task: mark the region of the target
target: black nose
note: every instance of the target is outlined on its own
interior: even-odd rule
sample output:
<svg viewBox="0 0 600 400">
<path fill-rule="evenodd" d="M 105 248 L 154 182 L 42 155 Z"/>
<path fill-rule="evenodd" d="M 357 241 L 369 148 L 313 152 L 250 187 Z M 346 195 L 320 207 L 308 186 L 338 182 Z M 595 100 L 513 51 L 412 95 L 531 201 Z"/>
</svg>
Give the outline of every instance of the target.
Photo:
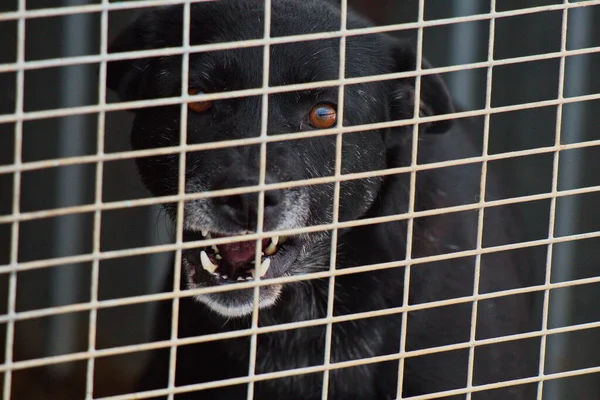
<svg viewBox="0 0 600 400">
<path fill-rule="evenodd" d="M 231 196 L 213 198 L 214 205 L 223 215 L 240 227 L 247 230 L 252 231 L 256 230 L 258 214 L 258 209 L 259 193 L 245 193 Z M 266 230 L 275 226 L 281 211 L 283 200 L 283 193 L 279 190 L 273 190 L 264 192 L 264 226 Z M 213 186 L 213 190 L 217 190 L 242 187 L 249 187 L 258 185 L 258 180 L 232 176 L 228 176 L 223 179 Z M 272 176 L 268 175 L 265 181 L 266 184 L 278 182 Z"/>
</svg>

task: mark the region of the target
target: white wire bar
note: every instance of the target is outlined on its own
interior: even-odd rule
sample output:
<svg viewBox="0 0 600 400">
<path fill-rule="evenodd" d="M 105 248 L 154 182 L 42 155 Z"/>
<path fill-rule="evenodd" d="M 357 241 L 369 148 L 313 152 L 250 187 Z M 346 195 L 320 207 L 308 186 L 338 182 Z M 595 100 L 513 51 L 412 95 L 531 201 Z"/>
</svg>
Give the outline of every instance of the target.
<svg viewBox="0 0 600 400">
<path fill-rule="evenodd" d="M 13 270 L 9 276 L 7 314 L 8 318 L 6 327 L 5 354 L 4 366 L 9 367 L 4 371 L 3 394 L 3 399 L 10 399 L 12 386 L 12 370 L 10 367 L 13 363 L 15 324 L 14 316 L 16 312 L 17 271 Z M 20 221 L 12 221 L 11 226 L 10 265 L 17 267 L 18 265 L 19 235 Z M 15 114 L 22 117 L 24 102 L 24 70 L 18 70 L 16 78 L 16 83 Z M 14 135 L 14 165 L 19 166 L 22 162 L 22 154 L 23 120 L 15 122 Z M 12 201 L 12 215 L 18 215 L 20 211 L 21 183 L 22 175 L 20 171 L 16 171 L 13 176 Z M 26 20 L 23 18 L 19 18 L 18 23 L 17 63 L 23 63 L 25 58 L 25 28 Z M 19 0 L 18 4 L 19 10 L 24 11 L 26 7 L 25 0 Z"/>
<path fill-rule="evenodd" d="M 414 95 L 415 99 L 413 107 L 413 117 L 417 118 L 417 123 L 412 126 L 412 139 L 411 158 L 410 165 L 414 168 L 417 164 L 417 160 L 419 137 L 419 126 L 418 121 L 420 117 L 422 74 L 418 73 L 423 71 L 423 42 L 424 28 L 420 26 L 417 32 L 416 54 L 415 61 L 415 73 L 416 71 Z M 410 286 L 410 282 L 412 262 L 413 233 L 414 229 L 414 218 L 407 219 L 406 250 L 404 271 L 403 296 L 403 307 L 409 306 Z M 400 356 L 398 368 L 397 390 L 396 397 L 402 399 L 405 365 L 406 342 L 407 338 L 408 322 L 408 312 L 404 312 L 402 315 L 400 345 L 399 354 Z M 408 210 L 408 214 L 412 214 L 415 210 L 416 190 L 416 172 L 413 168 L 410 173 L 410 180 Z M 418 23 L 424 22 L 425 4 L 424 0 L 419 0 L 418 7 Z"/>
<path fill-rule="evenodd" d="M 470 341 L 472 345 L 469 349 L 467 382 L 466 389 L 473 389 L 473 383 L 475 352 L 476 330 L 477 326 L 478 300 L 474 300 L 473 304 L 471 320 Z M 483 205 L 478 211 L 476 249 L 481 250 L 483 247 L 483 233 L 485 208 Z M 493 67 L 489 67 L 487 71 L 485 95 L 485 108 L 490 110 L 491 106 L 492 96 Z M 479 290 L 481 270 L 481 263 L 482 255 L 480 253 L 476 255 L 475 262 L 473 292 L 474 297 L 479 296 Z M 484 118 L 484 125 L 482 155 L 484 156 L 488 155 L 490 126 L 491 114 L 487 113 Z M 495 31 L 495 19 L 491 18 L 489 24 L 489 35 L 487 61 L 494 59 Z M 488 162 L 483 161 L 481 173 L 480 184 L 479 202 L 484 204 L 486 192 Z M 490 0 L 490 8 L 492 12 L 496 10 L 496 0 Z M 472 393 L 470 390 L 467 394 L 466 400 L 472 400 Z"/>
<path fill-rule="evenodd" d="M 92 263 L 92 267 L 90 283 L 90 304 L 95 306 L 98 302 L 100 259 L 97 257 L 101 251 L 101 232 L 102 212 L 99 208 L 94 211 L 93 230 L 93 254 L 95 257 Z M 92 400 L 94 392 L 94 383 L 95 361 L 95 357 L 89 357 L 87 364 L 85 394 L 85 400 Z M 97 308 L 91 308 L 89 316 L 88 339 L 88 351 L 93 352 L 96 348 L 97 320 Z M 102 202 L 104 165 L 101 161 L 96 164 L 94 205 L 99 206 Z M 97 141 L 96 148 L 97 154 L 103 154 L 105 137 L 106 115 L 104 112 L 99 112 L 97 120 Z M 107 54 L 108 44 L 108 11 L 102 11 L 100 27 L 101 32 L 100 39 L 100 54 Z M 98 104 L 105 104 L 106 94 L 106 86 L 107 62 L 101 62 L 99 70 L 99 81 Z M 102 0 L 104 4 L 108 4 L 108 0 Z"/>
<path fill-rule="evenodd" d="M 341 182 L 339 178 L 341 176 L 342 160 L 342 144 L 343 138 L 341 132 L 336 135 L 335 152 L 335 160 L 334 175 L 336 179 L 334 183 L 334 192 L 332 214 L 332 223 L 335 224 L 339 222 L 339 214 Z M 348 4 L 347 0 L 342 0 L 340 6 L 340 30 L 342 34 L 339 45 L 339 68 L 338 75 L 341 80 L 345 77 L 346 67 L 346 51 L 347 37 L 345 34 L 347 30 Z M 329 273 L 335 272 L 337 263 L 338 229 L 334 228 L 331 232 L 331 244 L 329 266 Z M 324 356 L 323 366 L 329 366 L 331 363 L 331 352 L 333 329 L 333 324 L 329 323 L 326 326 Z M 332 274 L 329 278 L 328 294 L 327 301 L 327 318 L 333 317 L 335 294 L 335 281 L 336 277 Z M 337 127 L 343 127 L 344 115 L 344 105 L 345 85 L 339 85 L 338 98 Z M 329 370 L 325 369 L 323 373 L 322 396 L 322 400 L 327 400 L 329 389 Z"/>
<path fill-rule="evenodd" d="M 260 139 L 263 139 L 260 145 L 259 164 L 259 175 L 258 186 L 264 186 L 266 177 L 267 151 L 267 146 L 264 140 L 267 136 L 268 128 L 268 119 L 269 97 L 265 92 L 261 97 L 261 116 Z M 256 377 L 256 363 L 258 339 L 257 334 L 253 333 L 250 338 L 248 377 L 252 378 Z M 263 65 L 262 86 L 263 90 L 269 87 L 270 71 L 270 61 L 271 49 L 270 45 L 265 44 L 263 51 Z M 259 235 L 263 232 L 264 224 L 264 218 L 265 190 L 261 189 L 258 196 L 256 230 Z M 268 41 L 271 36 L 271 19 L 272 15 L 271 0 L 264 0 L 264 39 Z M 259 286 L 255 286 L 253 290 L 253 302 L 251 328 L 258 328 L 259 306 Z M 256 239 L 255 258 L 254 262 L 256 266 L 262 264 L 261 255 L 263 251 L 261 239 Z M 250 380 L 247 389 L 247 400 L 254 400 L 254 380 Z M 259 281 L 259 273 L 254 276 L 254 282 Z"/>
</svg>

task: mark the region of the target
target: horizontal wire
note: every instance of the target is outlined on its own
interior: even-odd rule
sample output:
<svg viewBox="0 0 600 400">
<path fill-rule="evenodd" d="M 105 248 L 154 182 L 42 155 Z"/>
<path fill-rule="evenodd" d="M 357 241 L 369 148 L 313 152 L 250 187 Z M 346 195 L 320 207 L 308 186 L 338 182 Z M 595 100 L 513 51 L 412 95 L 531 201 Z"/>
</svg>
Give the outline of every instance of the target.
<svg viewBox="0 0 600 400">
<path fill-rule="evenodd" d="M 397 360 L 406 355 L 399 352 L 391 355 L 374 357 L 365 359 L 342 362 L 332 363 L 327 366 L 314 366 L 282 371 L 275 373 L 267 373 L 256 375 L 251 378 L 247 377 L 243 377 L 186 386 L 176 388 L 172 390 L 164 389 L 145 392 L 139 392 L 132 395 L 122 395 L 99 398 L 98 400 L 110 400 L 143 399 L 171 393 L 176 394 L 208 389 L 247 383 L 251 381 L 255 382 L 318 372 L 322 372 L 326 369 L 332 370 Z M 478 385 L 468 388 L 449 390 L 430 394 L 407 397 L 403 397 L 404 400 L 419 400 L 438 399 L 442 396 L 447 396 L 465 394 L 538 382 L 543 379 L 544 381 L 589 374 L 600 373 L 600 367 L 592 367 L 587 368 L 547 374 L 542 377 L 538 376 L 526 378 L 517 379 L 489 384 Z"/>
<path fill-rule="evenodd" d="M 587 48 L 554 52 L 497 60 L 491 60 L 451 66 L 432 68 L 420 71 L 407 71 L 376 75 L 286 85 L 263 88 L 257 88 L 189 96 L 185 98 L 178 96 L 155 99 L 130 101 L 108 104 L 80 106 L 25 112 L 21 115 L 10 114 L 0 115 L 0 123 L 10 123 L 18 121 L 25 121 L 101 112 L 129 111 L 141 108 L 172 105 L 177 105 L 183 102 L 211 101 L 269 94 L 285 93 L 341 85 L 349 86 L 364 83 L 423 76 L 499 66 L 518 64 L 529 62 L 581 55 L 592 54 L 600 52 L 600 46 Z M 147 50 L 140 52 L 132 52 L 127 54 L 169 55 L 172 50 L 180 47 L 167 49 Z M 97 62 L 120 60 L 123 53 L 109 55 Z M 236 42 L 229 42 L 225 44 L 209 45 L 214 47 L 223 46 L 229 48 L 239 48 Z M 461 114 L 445 114 L 441 119 Z M 64 61 L 57 58 L 56 62 L 62 62 L 64 67 Z M 81 61 L 73 65 L 82 65 Z M 503 109 L 503 106 L 491 109 Z M 429 118 L 418 118 L 425 121 Z M 15 65 L 16 70 L 21 70 Z M 569 100 L 575 98 L 569 96 Z M 342 128 L 337 130 L 343 132 Z"/>
<path fill-rule="evenodd" d="M 146 58 L 176 56 L 184 54 L 180 46 L 155 49 L 149 49 L 115 53 L 110 53 L 103 55 L 92 55 L 45 59 L 15 63 L 0 64 L 0 73 L 5 73 L 52 68 L 84 65 Z M 432 67 L 422 71 L 419 75 L 441 74 L 474 69 L 508 65 L 595 53 L 599 51 L 599 46 L 593 46 L 583 48 L 533 54 L 525 56 L 511 57 L 439 67 Z M 416 72 L 398 72 L 364 77 L 341 78 L 317 82 L 279 86 L 273 86 L 253 89 L 263 91 L 260 93 L 280 93 L 281 88 L 290 87 L 294 90 L 304 90 L 317 87 L 340 85 L 336 82 L 348 81 L 352 84 L 377 80 L 396 79 L 415 76 Z M 196 53 L 255 47 L 260 47 L 264 45 L 265 39 L 252 39 L 240 41 L 205 44 L 190 46 L 191 52 Z M 295 43 L 299 41 L 306 41 L 335 38 L 338 32 L 324 32 L 311 34 L 287 36 L 267 40 L 277 42 L 273 44 Z M 255 95 L 249 89 L 226 92 L 236 96 L 244 96 Z M 379 28 L 364 28 L 360 30 L 375 30 L 369 34 L 375 34 Z M 123 106 L 135 105 L 135 102 L 122 102 Z M 211 99 L 221 99 L 222 97 L 217 96 Z"/>
<path fill-rule="evenodd" d="M 342 130 L 336 129 L 326 129 L 317 131 L 280 134 L 263 138 L 248 138 L 196 144 L 190 144 L 153 149 L 126 151 L 112 153 L 60 158 L 28 162 L 17 165 L 11 164 L 0 166 L 0 174 L 13 173 L 19 171 L 30 171 L 74 165 L 125 160 L 153 156 L 177 154 L 183 151 L 191 152 L 227 148 L 237 146 L 257 145 L 263 142 L 276 143 L 294 140 L 334 135 L 338 133 L 350 133 L 360 131 L 390 128 L 411 125 L 415 123 L 422 123 L 435 122 L 454 118 L 458 119 L 489 114 L 496 114 L 519 110 L 512 108 L 518 106 L 505 106 L 505 107 L 489 110 L 479 110 L 456 113 L 442 116 L 385 122 L 381 123 L 357 125 Z M 589 141 L 549 146 L 523 150 L 506 152 L 485 156 L 468 157 L 460 159 L 425 164 L 437 167 L 450 166 L 515 157 L 553 152 L 560 150 L 567 150 L 600 145 L 600 140 Z M 520 104 L 521 110 L 525 109 L 552 106 L 557 104 L 546 104 L 548 101 Z M 600 99 L 600 94 L 580 96 L 567 103 L 571 103 L 596 100 Z M 405 171 L 400 168 L 388 169 L 394 173 L 411 172 L 413 167 L 403 167 Z M 428 167 L 417 166 L 413 168 L 430 168 Z"/>
<path fill-rule="evenodd" d="M 183 291 L 179 294 L 168 292 L 106 300 L 100 300 L 93 304 L 88 302 L 19 312 L 12 315 L 0 315 L 0 324 L 12 320 L 19 321 L 62 314 L 109 308 L 119 307 L 194 296 L 211 293 L 220 293 L 251 288 L 258 286 L 266 286 L 326 278 L 330 276 L 341 276 L 359 273 L 402 267 L 404 262 L 388 262 L 377 264 L 371 264 L 337 270 L 332 275 L 328 271 L 309 273 L 301 275 L 277 278 L 255 282 L 241 282 L 235 286 L 209 287 Z M 600 283 L 600 277 L 592 277 L 540 285 L 530 286 L 523 288 L 505 290 L 482 294 L 475 296 L 467 296 L 410 306 L 405 310 L 410 311 L 459 304 L 476 300 L 483 300 L 547 290 Z M 432 261 L 422 261 L 417 259 L 416 265 Z M 451 259 L 462 257 L 452 257 Z"/>
<path fill-rule="evenodd" d="M 105 11 L 120 11 L 163 6 L 176 5 L 182 5 L 190 0 L 137 0 L 126 2 L 115 2 L 107 4 L 95 4 L 75 6 L 44 8 L 32 10 L 18 11 L 6 11 L 0 13 L 0 21 L 9 21 L 23 18 L 28 19 L 54 17 L 85 13 L 99 13 Z M 407 23 L 388 25 L 383 26 L 383 29 L 390 30 L 413 29 L 423 26 L 425 27 L 429 26 L 444 25 L 465 22 L 473 22 L 481 20 L 487 20 L 491 18 L 501 18 L 508 17 L 575 8 L 591 6 L 599 4 L 599 0 L 589 0 L 575 3 L 550 5 L 522 8 L 490 13 L 483 13 L 466 16 L 441 19 L 430 20 L 423 23 Z M 215 0 L 192 0 L 191 3 L 197 3 Z M 351 36 L 354 30 L 349 29 L 347 36 Z M 407 24 L 411 28 L 404 28 Z"/>
<path fill-rule="evenodd" d="M 259 327 L 199 336 L 166 340 L 140 344 L 106 348 L 48 357 L 17 361 L 8 366 L 0 363 L 0 372 L 7 370 L 17 370 L 40 367 L 60 363 L 85 360 L 91 357 L 98 358 L 116 356 L 138 352 L 164 349 L 173 346 L 183 346 L 246 337 L 254 334 L 258 335 L 283 331 L 351 321 L 399 314 L 405 312 L 417 311 L 431 308 L 442 307 L 438 304 L 443 302 L 435 302 L 435 307 L 428 304 L 422 304 L 341 316 L 268 326 Z M 516 334 L 501 336 L 458 343 L 404 352 L 402 356 L 408 358 L 466 349 L 472 346 L 483 346 L 541 337 L 545 335 L 554 335 L 600 328 L 600 321 L 596 321 Z M 370 360 L 372 358 L 365 358 L 356 361 Z"/>
<path fill-rule="evenodd" d="M 190 249 L 199 247 L 199 243 L 206 245 L 231 243 L 236 238 L 245 240 L 252 240 L 268 238 L 275 236 L 273 232 L 266 232 L 262 234 L 250 234 L 242 236 L 234 236 L 221 239 L 212 239 L 199 242 L 185 242 L 181 244 L 168 244 L 108 251 L 95 255 L 89 253 L 78 255 L 23 262 L 14 267 L 7 265 L 0 266 L 0 274 L 10 273 L 14 271 L 23 271 L 51 267 L 66 264 L 90 262 L 96 260 L 105 260 L 175 251 L 179 249 Z M 335 226 L 339 229 L 379 223 L 393 222 L 413 218 L 417 218 L 416 214 L 420 213 L 434 215 L 444 213 L 437 210 L 432 210 L 438 212 L 419 212 L 412 215 L 406 214 L 396 216 L 372 218 L 365 220 L 350 221 L 336 224 L 322 225 L 291 230 L 277 231 L 278 236 L 289 236 L 296 233 L 310 233 L 333 229 Z M 515 249 L 519 249 L 552 243 L 559 243 L 600 237 L 600 231 L 582 233 L 562 236 L 549 239 L 540 239 L 504 245 L 485 247 L 480 253 L 485 254 Z M 453 259 L 480 254 L 476 250 L 463 250 L 463 251 L 446 254 L 439 256 L 430 256 L 414 259 L 420 263 Z M 392 265 L 401 266 L 402 262 Z"/>
<path fill-rule="evenodd" d="M 322 184 L 393 175 L 416 171 L 416 172 L 470 164 L 475 163 L 507 159 L 531 155 L 535 155 L 596 146 L 600 146 L 600 140 L 555 146 L 482 156 L 425 164 L 414 167 L 402 167 L 358 173 L 345 174 L 340 177 L 326 177 L 314 178 L 278 183 L 259 185 L 186 194 L 116 201 L 97 204 L 91 204 L 65 207 L 0 216 L 0 224 L 10 223 L 16 221 L 28 221 L 39 219 L 91 212 L 99 210 L 103 211 L 164 204 L 183 200 L 185 201 L 249 193 L 254 193 L 261 190 L 274 190 Z M 477 209 L 481 206 L 488 207 L 526 202 L 551 198 L 553 193 L 544 193 L 540 194 L 529 195 L 466 205 L 442 208 L 424 211 L 419 211 L 419 216 L 437 215 L 443 212 L 453 212 Z M 558 191 L 558 197 L 595 192 L 599 190 L 599 185 L 581 188 Z M 360 221 L 367 221 L 370 219 L 364 219 Z M 299 229 L 298 233 L 303 233 Z"/>
<path fill-rule="evenodd" d="M 431 20 L 420 22 L 394 24 L 364 28 L 347 29 L 342 35 L 349 37 L 370 34 L 383 33 L 480 21 L 533 14 L 544 12 L 558 11 L 600 5 L 600 0 L 590 0 L 573 3 L 532 7 L 519 9 Z M 122 2 L 103 5 L 91 5 L 34 10 L 9 12 L 0 13 L 0 21 L 15 20 L 23 17 L 28 19 L 76 14 L 117 10 L 134 9 L 164 5 L 184 4 L 187 0 L 141 0 L 134 2 Z M 139 55 L 133 58 L 184 54 L 180 47 L 157 50 L 149 50 L 134 52 L 127 52 L 106 55 L 69 57 L 62 59 L 53 59 L 50 64 L 45 64 L 46 60 L 28 61 L 18 63 L 0 64 L 0 72 L 7 72 L 23 69 L 31 69 L 119 60 L 130 59 L 132 55 Z M 191 52 L 220 50 L 281 44 L 323 39 L 338 38 L 342 36 L 340 31 L 325 32 L 246 40 L 224 43 L 189 46 Z M 208 0 L 195 0 L 196 3 Z"/>
</svg>

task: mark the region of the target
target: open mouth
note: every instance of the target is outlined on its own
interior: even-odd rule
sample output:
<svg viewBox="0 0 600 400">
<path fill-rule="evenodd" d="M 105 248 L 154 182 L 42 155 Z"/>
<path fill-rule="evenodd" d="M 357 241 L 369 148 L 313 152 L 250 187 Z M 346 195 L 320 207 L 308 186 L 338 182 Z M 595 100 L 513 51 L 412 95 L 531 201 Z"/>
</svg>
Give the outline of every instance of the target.
<svg viewBox="0 0 600 400">
<path fill-rule="evenodd" d="M 217 284 L 252 280 L 256 278 L 267 278 L 274 277 L 273 266 L 281 267 L 289 261 L 291 255 L 290 246 L 291 240 L 284 236 L 275 236 L 262 240 L 262 252 L 260 260 L 260 265 L 256 265 L 256 240 L 235 242 L 188 250 L 185 251 L 185 256 L 191 268 L 191 278 L 195 283 L 211 281 Z M 238 236 L 205 231 L 201 231 L 201 237 L 196 233 L 185 232 L 185 241 Z"/>
</svg>

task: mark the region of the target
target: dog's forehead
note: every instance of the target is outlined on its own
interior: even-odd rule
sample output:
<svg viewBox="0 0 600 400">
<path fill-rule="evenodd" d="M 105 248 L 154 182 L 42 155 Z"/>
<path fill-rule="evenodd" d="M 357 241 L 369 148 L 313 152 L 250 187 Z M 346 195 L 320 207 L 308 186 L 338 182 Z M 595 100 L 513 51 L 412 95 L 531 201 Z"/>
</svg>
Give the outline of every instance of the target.
<svg viewBox="0 0 600 400">
<path fill-rule="evenodd" d="M 334 79 L 338 78 L 339 64 L 339 40 L 328 39 L 299 43 L 274 45 L 270 47 L 269 66 L 269 84 L 277 86 Z M 190 71 L 200 79 L 205 78 L 212 81 L 221 77 L 225 80 L 230 79 L 244 80 L 238 84 L 245 87 L 262 86 L 264 63 L 264 51 L 262 47 L 232 49 L 220 51 L 197 53 L 191 57 Z"/>
<path fill-rule="evenodd" d="M 221 0 L 217 1 L 205 2 L 193 4 L 191 12 L 191 41 L 200 43 L 207 42 L 229 41 L 259 39 L 264 37 L 265 15 L 264 0 Z M 340 29 L 341 19 L 339 11 L 328 2 L 321 0 L 305 0 L 301 1 L 289 0 L 280 0 L 272 2 L 271 8 L 270 37 L 276 37 L 336 31 Z"/>
<path fill-rule="evenodd" d="M 190 41 L 192 45 L 222 43 L 233 41 L 260 39 L 264 37 L 264 2 L 255 0 L 222 1 L 195 4 L 192 10 Z M 337 78 L 339 65 L 339 39 L 323 39 L 270 45 L 270 85 L 281 85 L 333 79 Z M 270 35 L 276 37 L 334 31 L 339 29 L 340 19 L 338 11 L 329 4 L 319 0 L 293 1 L 282 0 L 273 2 Z M 217 76 L 241 78 L 245 81 L 241 86 L 262 86 L 263 66 L 263 46 L 199 53 L 192 58 L 191 72 L 212 80 Z"/>
<path fill-rule="evenodd" d="M 190 45 L 226 43 L 264 38 L 264 2 L 260 0 L 220 0 L 213 2 L 194 3 L 192 10 L 190 25 Z M 340 38 L 327 37 L 322 39 L 306 39 L 294 40 L 287 43 L 277 43 L 269 45 L 269 85 L 279 86 L 292 84 L 334 80 L 339 78 Z M 190 84 L 209 91 L 234 90 L 263 86 L 264 58 L 264 46 L 247 47 L 246 43 L 237 48 L 213 51 L 202 51 L 192 54 L 190 60 Z M 297 1 L 279 0 L 272 2 L 271 37 L 279 37 L 337 31 L 340 27 L 340 11 L 323 0 L 309 0 Z M 346 39 L 345 66 L 345 75 L 349 77 L 382 74 L 388 61 L 385 56 L 385 45 L 373 35 L 354 35 Z M 170 7 L 169 11 L 161 14 L 160 39 L 166 46 L 175 46 L 181 43 L 181 11 Z M 366 23 L 350 14 L 347 25 L 351 28 L 360 27 Z M 177 57 L 166 57 L 163 70 L 168 71 L 171 62 L 177 62 Z"/>
</svg>

